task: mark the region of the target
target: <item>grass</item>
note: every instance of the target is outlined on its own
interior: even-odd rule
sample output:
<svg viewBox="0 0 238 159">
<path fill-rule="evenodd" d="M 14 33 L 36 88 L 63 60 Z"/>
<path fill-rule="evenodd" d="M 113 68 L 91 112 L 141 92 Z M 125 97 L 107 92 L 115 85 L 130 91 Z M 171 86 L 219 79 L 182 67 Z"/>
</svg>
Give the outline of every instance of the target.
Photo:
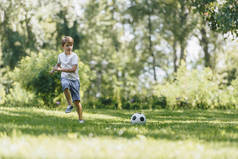
<svg viewBox="0 0 238 159">
<path fill-rule="evenodd" d="M 147 116 L 147 125 L 130 125 L 130 116 L 137 111 L 129 110 L 108 110 L 100 109 L 94 110 L 92 109 L 84 110 L 84 117 L 86 121 L 84 124 L 79 124 L 77 120 L 77 116 L 75 112 L 66 115 L 62 109 L 33 108 L 23 107 L 12 107 L 2 106 L 0 109 L 0 158 L 84 158 L 88 159 L 95 158 L 107 159 L 116 158 L 137 158 L 146 159 L 150 158 L 159 159 L 197 159 L 201 158 L 212 159 L 238 159 L 238 111 L 222 111 L 214 110 L 210 111 L 194 110 L 178 110 L 174 111 L 168 110 L 143 110 L 141 111 Z"/>
</svg>

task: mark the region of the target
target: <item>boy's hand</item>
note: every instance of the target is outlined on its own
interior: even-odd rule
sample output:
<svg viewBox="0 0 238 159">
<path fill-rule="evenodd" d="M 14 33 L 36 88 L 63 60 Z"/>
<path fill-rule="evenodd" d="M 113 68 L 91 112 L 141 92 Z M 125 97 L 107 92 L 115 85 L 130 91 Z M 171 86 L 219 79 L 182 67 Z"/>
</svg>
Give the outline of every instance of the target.
<svg viewBox="0 0 238 159">
<path fill-rule="evenodd" d="M 56 71 L 52 70 L 48 73 L 52 74 Z"/>
<path fill-rule="evenodd" d="M 53 71 L 57 71 L 60 72 L 62 70 L 61 67 L 55 67 L 54 66 Z"/>
<path fill-rule="evenodd" d="M 52 74 L 57 71 L 59 71 L 59 67 L 53 67 L 53 69 L 48 73 Z"/>
</svg>

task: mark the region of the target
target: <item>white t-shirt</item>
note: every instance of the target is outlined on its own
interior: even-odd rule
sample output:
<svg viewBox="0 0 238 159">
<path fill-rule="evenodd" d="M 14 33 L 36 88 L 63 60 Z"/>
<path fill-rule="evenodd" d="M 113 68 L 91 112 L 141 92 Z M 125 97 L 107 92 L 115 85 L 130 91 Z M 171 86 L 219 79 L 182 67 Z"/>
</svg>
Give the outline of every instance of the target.
<svg viewBox="0 0 238 159">
<path fill-rule="evenodd" d="M 77 68 L 75 72 L 61 72 L 61 78 L 64 78 L 72 80 L 79 80 L 78 69 L 78 58 L 77 53 L 76 55 L 73 51 L 70 55 L 67 55 L 63 52 L 58 55 L 58 61 L 57 63 L 61 65 L 61 68 L 71 69 L 74 66 L 72 65 L 77 65 Z"/>
</svg>

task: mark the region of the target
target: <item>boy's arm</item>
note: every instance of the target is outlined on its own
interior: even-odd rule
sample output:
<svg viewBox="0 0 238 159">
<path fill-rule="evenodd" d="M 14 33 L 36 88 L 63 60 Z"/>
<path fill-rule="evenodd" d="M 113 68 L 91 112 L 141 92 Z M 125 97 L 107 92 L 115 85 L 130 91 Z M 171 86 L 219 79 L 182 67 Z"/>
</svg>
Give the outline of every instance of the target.
<svg viewBox="0 0 238 159">
<path fill-rule="evenodd" d="M 71 73 L 76 71 L 77 67 L 77 64 L 76 64 L 72 66 L 73 67 L 69 69 L 65 68 L 57 67 L 55 71 L 62 72 L 67 72 Z"/>
<path fill-rule="evenodd" d="M 58 68 L 61 68 L 61 64 L 59 63 L 57 63 L 50 72 L 51 74 L 55 72 L 55 70 L 56 72 Z"/>
<path fill-rule="evenodd" d="M 59 63 L 57 63 L 55 67 L 56 68 L 61 68 L 61 64 Z"/>
<path fill-rule="evenodd" d="M 50 72 L 52 74 L 56 71 L 57 71 L 58 68 L 61 68 L 61 64 L 60 55 L 58 55 L 57 63 L 52 69 Z"/>
</svg>

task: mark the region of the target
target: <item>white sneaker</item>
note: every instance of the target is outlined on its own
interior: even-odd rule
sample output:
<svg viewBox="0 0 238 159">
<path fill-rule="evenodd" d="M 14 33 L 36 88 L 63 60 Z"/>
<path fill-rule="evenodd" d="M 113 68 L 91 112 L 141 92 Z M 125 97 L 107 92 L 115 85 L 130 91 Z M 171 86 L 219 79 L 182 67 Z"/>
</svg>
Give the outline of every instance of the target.
<svg viewBox="0 0 238 159">
<path fill-rule="evenodd" d="M 67 110 L 66 108 L 65 113 L 70 113 L 72 111 L 73 107 L 72 105 L 68 105 Z"/>
<path fill-rule="evenodd" d="M 80 125 L 81 124 L 84 123 L 84 120 L 79 120 Z"/>
</svg>

